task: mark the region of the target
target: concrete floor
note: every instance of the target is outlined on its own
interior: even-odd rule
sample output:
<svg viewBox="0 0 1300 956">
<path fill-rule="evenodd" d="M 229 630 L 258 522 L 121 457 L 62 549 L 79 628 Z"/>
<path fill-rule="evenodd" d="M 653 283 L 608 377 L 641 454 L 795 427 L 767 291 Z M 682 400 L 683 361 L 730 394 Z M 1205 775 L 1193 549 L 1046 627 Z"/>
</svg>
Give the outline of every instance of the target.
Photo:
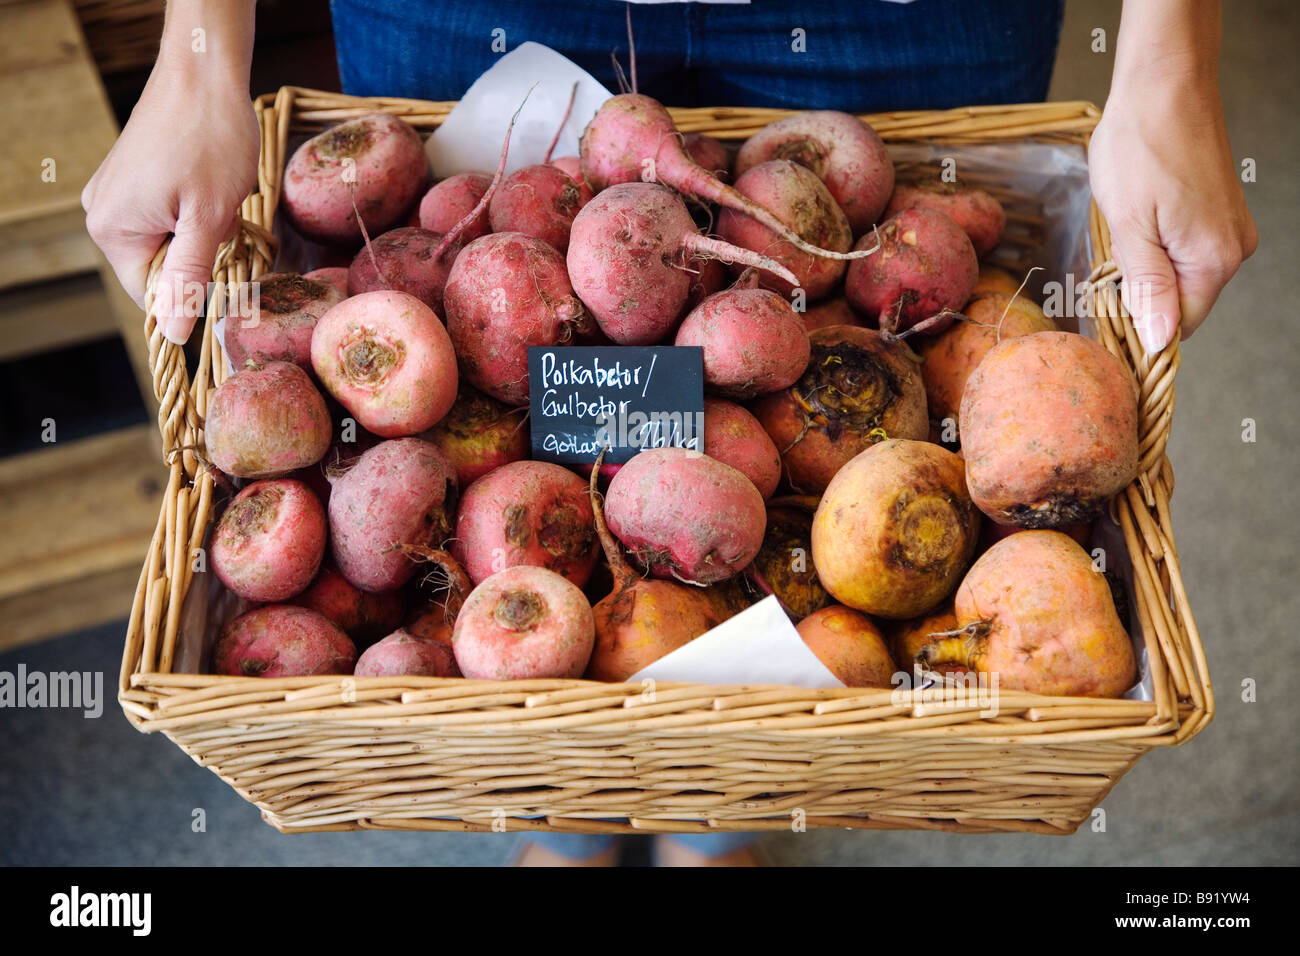
<svg viewBox="0 0 1300 956">
<path fill-rule="evenodd" d="M 1218 716 L 1189 746 L 1148 754 L 1106 798 L 1107 831 L 1083 830 L 1067 838 L 827 831 L 763 837 L 776 861 L 797 865 L 983 864 L 1154 865 L 1295 864 L 1300 856 L 1300 790 L 1297 786 L 1300 666 L 1287 645 L 1300 614 L 1296 575 L 1294 480 L 1300 461 L 1293 381 L 1300 363 L 1281 286 L 1300 258 L 1292 216 L 1297 210 L 1295 97 L 1300 73 L 1293 51 L 1300 34 L 1300 7 L 1283 0 L 1241 0 L 1227 5 L 1221 80 L 1234 152 L 1257 160 L 1258 181 L 1245 189 L 1260 232 L 1260 247 L 1221 298 L 1213 317 L 1184 348 L 1171 457 L 1178 480 L 1172 508 L 1183 570 L 1214 678 Z M 0 864 L 501 864 L 515 852 L 517 836 L 366 834 L 281 835 L 260 822 L 259 812 L 161 736 L 138 736 L 110 702 L 98 721 L 56 711 L 5 713 L 5 742 L 0 745 Z M 1105 101 L 1112 56 L 1090 53 L 1091 30 L 1103 26 L 1113 40 L 1120 14 L 1117 2 L 1069 2 L 1051 98 Z M 119 665 L 122 628 L 117 624 L 0 657 L 0 667 L 104 670 L 110 685 Z M 1257 421 L 1257 442 L 1241 439 L 1243 418 Z M 206 813 L 206 833 L 190 829 L 196 807 Z M 1242 682 L 1257 684 L 1257 702 L 1242 701 Z"/>
</svg>

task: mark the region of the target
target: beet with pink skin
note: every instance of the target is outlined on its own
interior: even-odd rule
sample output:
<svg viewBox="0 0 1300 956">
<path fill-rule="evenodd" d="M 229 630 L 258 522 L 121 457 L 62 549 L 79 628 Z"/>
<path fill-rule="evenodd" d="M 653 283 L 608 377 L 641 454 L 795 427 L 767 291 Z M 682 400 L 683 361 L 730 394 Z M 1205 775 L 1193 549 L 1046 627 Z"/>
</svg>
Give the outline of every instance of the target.
<svg viewBox="0 0 1300 956">
<path fill-rule="evenodd" d="M 666 338 L 680 317 L 692 283 L 691 261 L 697 257 L 714 257 L 772 270 L 794 283 L 794 275 L 771 259 L 699 234 L 681 198 L 666 188 L 652 183 L 635 182 L 612 186 L 600 193 L 577 214 L 571 231 L 567 265 L 573 289 L 611 340 L 621 345 L 648 345 Z"/>
<path fill-rule="evenodd" d="M 520 232 L 542 240 L 562 254 L 567 252 L 572 223 L 578 212 L 593 196 L 592 191 L 562 170 L 550 165 L 534 165 L 518 169 L 505 178 L 491 198 L 489 212 L 492 232 Z"/>
<path fill-rule="evenodd" d="M 924 181 L 914 184 L 898 184 L 883 216 L 888 218 L 907 208 L 927 208 L 944 213 L 961 227 L 971 240 L 977 256 L 981 258 L 993 250 L 1000 242 L 1006 223 L 1005 211 L 997 200 L 985 190 L 946 182 Z"/>
<path fill-rule="evenodd" d="M 675 346 L 703 346 L 704 385 L 712 392 L 734 399 L 745 399 L 786 388 L 798 380 L 807 367 L 810 354 L 808 334 L 798 315 L 783 297 L 767 289 L 743 288 L 738 285 L 707 298 L 685 317 L 676 334 Z"/>
<path fill-rule="evenodd" d="M 376 643 L 361 654 L 356 663 L 354 674 L 358 677 L 389 677 L 408 676 L 461 677 L 451 646 L 431 638 L 417 636 L 404 629 L 399 629 Z"/>
<path fill-rule="evenodd" d="M 282 198 L 287 216 L 302 234 L 321 243 L 352 245 L 363 241 L 353 202 L 372 236 L 395 226 L 423 188 L 428 176 L 428 164 L 420 137 L 414 128 L 392 114 L 375 113 L 339 124 L 307 141 L 295 151 L 285 167 Z"/>
<path fill-rule="evenodd" d="M 687 133 L 684 138 L 683 147 L 689 157 L 701 167 L 725 183 L 729 181 L 732 162 L 731 155 L 726 146 L 716 138 L 698 133 Z"/>
<path fill-rule="evenodd" d="M 590 320 L 570 281 L 564 258 L 546 243 L 521 233 L 495 233 L 474 241 L 462 251 L 452 268 L 444 298 L 447 314 L 447 326 L 464 376 L 479 389 L 511 406 L 527 405 L 529 398 L 527 350 L 531 346 L 554 346 L 568 343 L 576 331 L 588 327 Z"/>
<path fill-rule="evenodd" d="M 248 367 L 227 378 L 210 397 L 204 424 L 204 435 L 209 461 L 231 476 L 252 479 L 278 477 L 319 462 L 329 448 L 333 428 L 324 399 L 302 368 L 289 362 L 270 362 L 263 366 Z"/>
<path fill-rule="evenodd" d="M 566 156 L 553 159 L 548 164 L 561 170 L 566 173 L 577 182 L 585 186 L 586 184 L 583 178 L 581 166 L 581 158 L 577 156 Z"/>
<path fill-rule="evenodd" d="M 213 672 L 221 675 L 271 678 L 352 673 L 357 651 L 351 640 L 331 622 L 312 610 L 291 605 L 268 605 L 248 612 L 235 618 L 224 627 L 212 651 Z"/>
<path fill-rule="evenodd" d="M 415 437 L 385 441 L 364 453 L 351 468 L 333 480 L 328 510 L 333 553 L 337 566 L 350 582 L 367 592 L 389 591 L 402 585 L 414 574 L 415 564 L 399 547 L 403 545 L 426 546 L 439 543 L 451 532 L 450 508 L 456 487 L 454 469 L 434 445 Z"/>
<path fill-rule="evenodd" d="M 303 278 L 329 284 L 339 292 L 340 298 L 345 298 L 349 294 L 347 281 L 348 267 L 344 266 L 325 266 L 303 274 Z"/>
<path fill-rule="evenodd" d="M 382 290 L 404 292 L 417 298 L 441 317 L 443 313 L 443 294 L 448 275 L 457 250 L 455 246 L 438 260 L 433 255 L 442 240 L 442 235 L 421 228 L 401 227 L 382 234 L 356 253 L 348 272 L 348 289 L 351 296 Z"/>
<path fill-rule="evenodd" d="M 845 254 L 853 246 L 853 235 L 848 220 L 825 186 L 811 170 L 787 160 L 775 160 L 752 167 L 737 178 L 734 189 L 760 204 L 814 246 Z M 788 296 L 796 285 L 804 290 L 808 299 L 816 300 L 828 294 L 845 273 L 845 261 L 817 256 L 794 247 L 766 225 L 744 214 L 724 208 L 719 215 L 717 230 L 721 239 L 772 258 L 788 268 L 798 279 L 794 284 L 770 274 L 759 276 L 760 285 Z"/>
<path fill-rule="evenodd" d="M 894 187 L 894 166 L 885 145 L 873 129 L 851 114 L 834 111 L 807 111 L 769 124 L 744 143 L 736 157 L 735 172 L 738 177 L 755 165 L 775 159 L 791 160 L 809 169 L 824 182 L 833 198 L 845 213 L 855 236 L 867 232 L 880 217 Z"/>
<path fill-rule="evenodd" d="M 309 587 L 292 599 L 291 603 L 314 610 L 327 618 L 359 645 L 369 644 L 398 628 L 401 624 L 406 609 L 405 593 L 397 590 L 373 593 L 364 591 L 351 584 L 336 567 L 324 566 Z"/>
<path fill-rule="evenodd" d="M 704 397 L 704 416 L 705 454 L 738 470 L 752 481 L 764 499 L 770 498 L 776 491 L 781 477 L 781 462 L 778 450 L 757 419 L 742 407 L 731 402 Z"/>
<path fill-rule="evenodd" d="M 973 245 L 963 229 L 944 214 L 925 208 L 907 208 L 890 219 L 877 230 L 880 248 L 873 257 L 851 264 L 845 278 L 845 293 L 853 308 L 878 322 L 882 332 L 898 334 L 949 310 L 959 310 L 969 299 L 979 276 L 979 266 Z M 941 332 L 951 324 L 951 317 L 925 325 L 929 335 Z M 876 235 L 861 238 L 857 246 L 877 243 Z"/>
<path fill-rule="evenodd" d="M 523 564 L 545 567 L 566 577 L 580 587 L 585 585 L 598 558 L 598 545 L 586 482 L 559 464 L 523 460 L 496 468 L 465 490 L 458 507 L 453 554 L 476 584 L 504 568 Z"/>
<path fill-rule="evenodd" d="M 432 309 L 413 296 L 397 291 L 374 291 L 354 295 L 330 309 L 318 322 L 312 339 L 312 365 L 320 381 L 366 430 L 382 437 L 410 436 L 431 428 L 452 408 L 459 384 L 456 358 L 448 332 Z"/>
<path fill-rule="evenodd" d="M 434 427 L 420 436 L 436 445 L 444 454 L 455 469 L 459 486 L 465 488 L 487 473 L 503 465 L 528 458 L 530 453 L 530 434 L 526 419 L 527 409 L 522 407 L 513 408 L 479 391 L 467 382 L 462 380 L 456 401 L 446 416 Z"/>
<path fill-rule="evenodd" d="M 418 211 L 418 224 L 421 228 L 441 235 L 447 233 L 475 208 L 491 184 L 492 176 L 481 172 L 465 172 L 451 176 L 432 186 L 422 199 Z M 486 211 L 474 219 L 461 233 L 460 242 L 467 244 L 492 230 Z"/>
<path fill-rule="evenodd" d="M 247 313 L 229 314 L 226 319 L 223 346 L 234 368 L 240 369 L 250 362 L 261 365 L 271 361 L 291 362 L 306 369 L 310 367 L 310 347 L 312 332 L 321 315 L 344 297 L 332 284 L 293 273 L 271 273 L 257 280 L 257 296 Z"/>
<path fill-rule="evenodd" d="M 700 453 L 678 448 L 644 450 L 631 458 L 610 481 L 605 503 L 606 520 L 613 534 L 628 548 L 637 564 L 657 577 L 672 577 L 689 583 L 708 584 L 729 578 L 749 564 L 762 545 L 766 518 L 763 496 L 747 477 L 732 467 Z"/>
<path fill-rule="evenodd" d="M 594 645 L 594 622 L 589 602 L 578 587 L 554 571 L 532 566 L 516 566 L 491 575 L 473 590 L 459 613 L 453 632 L 453 645 L 456 661 L 463 675 L 469 679 L 502 680 L 550 678 L 578 678 L 584 673 Z"/>
<path fill-rule="evenodd" d="M 308 587 L 320 566 L 326 543 L 326 524 L 324 510 L 319 500 L 305 484 L 288 479 L 258 481 L 250 484 L 232 500 L 213 532 L 211 551 L 213 569 L 226 587 L 241 597 L 254 602 L 278 602 L 293 596 Z"/>
</svg>

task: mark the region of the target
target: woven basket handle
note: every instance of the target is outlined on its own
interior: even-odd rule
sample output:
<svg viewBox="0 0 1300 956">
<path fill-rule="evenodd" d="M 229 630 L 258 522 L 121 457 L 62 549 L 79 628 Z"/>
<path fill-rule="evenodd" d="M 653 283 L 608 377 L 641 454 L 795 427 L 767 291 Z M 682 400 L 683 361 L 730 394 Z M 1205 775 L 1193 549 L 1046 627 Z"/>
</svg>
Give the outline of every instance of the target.
<svg viewBox="0 0 1300 956">
<path fill-rule="evenodd" d="M 276 241 L 268 230 L 241 217 L 235 235 L 219 246 L 211 274 L 213 294 L 208 297 L 206 325 L 200 326 L 205 337 L 198 382 L 192 386 L 186 366 L 184 348 L 165 338 L 154 314 L 153 307 L 157 285 L 171 240 L 164 241 L 151 260 L 146 280 L 144 332 L 147 343 L 154 393 L 158 403 L 158 421 L 165 463 L 170 466 L 180 459 L 187 474 L 194 476 L 204 463 L 201 452 L 202 420 L 200 408 L 207 406 L 198 393 L 205 395 L 210 381 L 215 377 L 218 383 L 224 379 L 225 359 L 221 344 L 212 333 L 216 320 L 225 311 L 225 294 L 228 283 L 249 281 L 263 274 L 274 260 Z M 217 374 L 203 374 L 208 366 Z"/>
</svg>

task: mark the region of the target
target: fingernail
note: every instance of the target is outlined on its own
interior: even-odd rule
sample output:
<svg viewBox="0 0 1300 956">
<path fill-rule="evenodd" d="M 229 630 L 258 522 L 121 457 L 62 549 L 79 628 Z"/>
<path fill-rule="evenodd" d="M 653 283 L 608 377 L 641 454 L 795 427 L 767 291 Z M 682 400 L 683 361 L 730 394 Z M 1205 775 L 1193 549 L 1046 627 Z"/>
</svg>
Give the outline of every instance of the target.
<svg viewBox="0 0 1300 956">
<path fill-rule="evenodd" d="M 1167 346 L 1174 334 L 1176 325 L 1170 317 L 1163 313 L 1151 313 L 1146 316 L 1144 321 L 1141 317 L 1135 319 L 1135 328 L 1145 351 L 1150 354 L 1158 353 Z"/>
</svg>

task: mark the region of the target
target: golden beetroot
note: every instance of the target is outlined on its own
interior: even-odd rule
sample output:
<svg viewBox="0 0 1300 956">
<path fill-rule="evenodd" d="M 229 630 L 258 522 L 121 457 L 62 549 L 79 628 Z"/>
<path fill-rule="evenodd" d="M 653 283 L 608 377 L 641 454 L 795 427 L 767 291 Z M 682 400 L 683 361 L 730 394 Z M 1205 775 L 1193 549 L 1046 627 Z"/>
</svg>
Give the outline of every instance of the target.
<svg viewBox="0 0 1300 956">
<path fill-rule="evenodd" d="M 959 424 L 971 498 L 979 508 L 999 523 L 1038 529 L 1089 520 L 1101 512 L 1108 500 L 1135 478 L 1138 462 L 1136 383 L 1125 365 L 1098 343 L 1072 332 L 1041 332 L 1004 340 L 992 349 L 968 379 L 961 401 Z"/>
<path fill-rule="evenodd" d="M 1000 687 L 1054 696 L 1120 697 L 1136 682 L 1136 663 L 1132 644 L 1118 617 L 1106 579 L 1094 566 L 1090 556 L 1067 535 L 1053 531 L 1029 531 L 1008 536 L 976 561 L 957 590 L 955 608 L 960 633 L 947 635 L 921 648 L 920 659 L 927 664 L 959 664 L 978 672 L 997 674 Z"/>
<path fill-rule="evenodd" d="M 895 666 L 880 630 L 867 615 L 840 605 L 833 605 L 815 612 L 798 623 L 796 629 L 808 647 L 831 672 L 848 687 L 890 687 Z"/>
<path fill-rule="evenodd" d="M 938 635 L 956 630 L 958 626 L 953 601 L 949 599 L 943 602 L 929 614 L 921 618 L 900 622 L 894 629 L 889 640 L 891 653 L 898 667 L 907 674 L 912 674 L 918 653 L 927 644 L 940 639 Z M 964 673 L 967 668 L 953 664 L 935 664 L 931 669 L 941 672 Z"/>
<path fill-rule="evenodd" d="M 758 555 L 746 570 L 745 575 L 762 593 L 775 595 L 785 611 L 793 620 L 798 621 L 831 603 L 831 597 L 821 583 L 812 559 L 811 544 L 812 518 L 817 506 L 817 498 L 792 496 L 769 502 L 764 540 Z"/>
<path fill-rule="evenodd" d="M 915 347 L 924 360 L 921 370 L 926 389 L 928 413 L 932 422 L 941 424 L 945 418 L 957 419 L 962 393 L 971 374 L 987 354 L 999 341 L 1036 332 L 1057 330 L 1056 324 L 1036 305 L 1027 299 L 1000 292 L 991 292 L 968 303 L 964 319 L 959 319 L 941 334 L 916 339 Z"/>
<path fill-rule="evenodd" d="M 876 330 L 851 326 L 831 326 L 810 333 L 811 358 L 804 376 L 788 389 L 762 397 L 751 408 L 781 452 L 784 472 L 791 487 L 804 493 L 820 493 L 843 464 L 884 437 L 925 440 L 929 432 L 924 388 L 916 355 L 904 342 L 885 342 Z"/>
<path fill-rule="evenodd" d="M 815 514 L 811 538 L 813 559 L 823 585 L 839 602 L 867 613 L 893 619 L 905 619 L 926 613 L 953 591 L 973 552 L 979 531 L 979 516 L 966 491 L 961 458 L 939 446 L 920 441 L 888 440 L 865 451 L 842 468 L 829 485 Z"/>
</svg>

